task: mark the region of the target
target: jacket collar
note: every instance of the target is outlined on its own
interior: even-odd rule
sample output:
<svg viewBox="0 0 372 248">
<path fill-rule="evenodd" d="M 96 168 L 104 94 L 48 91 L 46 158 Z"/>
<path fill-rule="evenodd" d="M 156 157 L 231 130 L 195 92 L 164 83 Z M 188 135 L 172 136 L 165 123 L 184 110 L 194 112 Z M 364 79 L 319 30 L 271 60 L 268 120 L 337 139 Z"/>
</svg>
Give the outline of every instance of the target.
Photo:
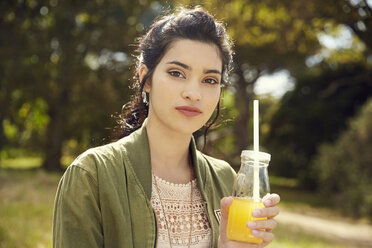
<svg viewBox="0 0 372 248">
<path fill-rule="evenodd" d="M 127 155 L 136 174 L 145 192 L 148 199 L 151 199 L 152 185 L 152 179 L 151 158 L 149 145 L 147 132 L 146 128 L 147 124 L 147 118 L 140 128 L 128 136 L 124 138 Z M 194 137 L 192 137 L 190 142 L 190 146 L 189 148 L 192 160 L 192 162 L 200 190 L 204 191 L 206 172 L 206 162 L 202 155 L 196 148 Z"/>
</svg>

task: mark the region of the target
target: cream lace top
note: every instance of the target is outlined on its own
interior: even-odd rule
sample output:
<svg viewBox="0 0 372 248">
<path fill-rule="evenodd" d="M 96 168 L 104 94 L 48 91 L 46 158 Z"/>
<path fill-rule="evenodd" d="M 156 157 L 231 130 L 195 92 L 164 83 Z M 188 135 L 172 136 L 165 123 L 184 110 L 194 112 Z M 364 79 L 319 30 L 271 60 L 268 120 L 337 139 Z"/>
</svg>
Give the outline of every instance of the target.
<svg viewBox="0 0 372 248">
<path fill-rule="evenodd" d="M 161 202 L 160 201 L 154 181 L 152 183 L 152 189 L 151 202 L 156 215 L 158 228 L 158 236 L 157 247 L 162 248 L 170 248 L 168 235 L 167 224 L 163 214 L 165 212 L 169 227 L 169 234 L 171 238 L 172 248 L 188 247 L 190 231 L 190 225 L 192 225 L 191 234 L 191 243 L 190 247 L 199 248 L 210 247 L 211 239 L 211 228 L 208 219 L 205 206 L 204 201 L 198 188 L 196 179 L 186 184 L 174 184 L 166 181 L 156 176 L 154 176 L 160 192 Z M 190 183 L 192 183 L 193 197 L 193 203 L 192 218 L 190 221 Z M 162 204 L 165 208 L 163 213 Z"/>
</svg>

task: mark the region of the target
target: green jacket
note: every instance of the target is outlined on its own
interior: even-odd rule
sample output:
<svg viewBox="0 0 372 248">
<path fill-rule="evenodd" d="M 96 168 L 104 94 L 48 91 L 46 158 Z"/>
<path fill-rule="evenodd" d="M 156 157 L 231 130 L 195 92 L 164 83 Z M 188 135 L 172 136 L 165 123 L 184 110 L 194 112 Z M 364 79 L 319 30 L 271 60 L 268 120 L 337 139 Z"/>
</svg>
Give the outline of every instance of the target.
<svg viewBox="0 0 372 248">
<path fill-rule="evenodd" d="M 58 248 L 94 248 L 98 247 L 115 248 L 133 247 L 142 248 L 151 248 L 156 247 L 157 237 L 157 227 L 155 214 L 150 201 L 152 182 L 150 158 L 150 154 L 145 123 L 142 127 L 128 136 L 114 143 L 90 149 L 79 156 L 65 172 L 58 186 L 55 203 L 53 222 L 53 247 Z M 197 150 L 193 138 L 190 144 L 190 148 L 194 168 L 201 193 L 205 201 L 209 219 L 212 229 L 212 247 L 216 247 L 219 235 L 219 220 L 220 198 L 231 195 L 235 172 L 226 162 L 207 156 Z"/>
</svg>

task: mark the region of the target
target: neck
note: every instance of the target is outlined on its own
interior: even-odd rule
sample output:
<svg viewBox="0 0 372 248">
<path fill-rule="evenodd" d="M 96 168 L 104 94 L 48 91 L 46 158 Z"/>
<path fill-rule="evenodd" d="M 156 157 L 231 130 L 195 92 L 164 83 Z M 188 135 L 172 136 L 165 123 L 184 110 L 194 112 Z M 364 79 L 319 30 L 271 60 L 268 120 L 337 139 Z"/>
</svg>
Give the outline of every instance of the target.
<svg viewBox="0 0 372 248">
<path fill-rule="evenodd" d="M 189 149 L 191 138 L 191 134 L 183 134 L 167 128 L 159 123 L 148 118 L 146 127 L 149 143 L 151 158 L 151 165 L 154 174 L 170 182 L 177 183 L 186 183 L 194 177 L 191 168 L 190 170 L 191 164 L 189 158 Z"/>
</svg>

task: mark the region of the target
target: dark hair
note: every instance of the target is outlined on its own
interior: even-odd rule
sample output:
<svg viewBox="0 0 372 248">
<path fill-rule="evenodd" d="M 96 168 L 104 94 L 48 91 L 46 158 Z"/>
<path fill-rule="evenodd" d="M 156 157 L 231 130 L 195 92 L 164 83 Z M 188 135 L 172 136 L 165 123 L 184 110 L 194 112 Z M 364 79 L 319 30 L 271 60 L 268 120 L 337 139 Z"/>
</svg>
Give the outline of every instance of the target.
<svg viewBox="0 0 372 248">
<path fill-rule="evenodd" d="M 222 61 L 222 77 L 221 84 L 225 85 L 232 66 L 232 58 L 231 41 L 223 25 L 215 20 L 203 7 L 198 6 L 192 9 L 181 8 L 174 13 L 163 17 L 154 22 L 146 34 L 139 39 L 137 52 L 138 52 L 136 67 L 136 72 L 132 88 L 136 91 L 131 101 L 122 107 L 122 113 L 117 120 L 116 135 L 118 139 L 126 136 L 141 127 L 142 123 L 148 115 L 148 94 L 144 92 L 144 86 L 146 81 L 152 78 L 153 72 L 172 42 L 181 39 L 186 39 L 199 41 L 214 44 L 218 47 Z M 215 122 L 219 116 L 220 108 L 220 103 L 218 103 L 216 114 L 212 121 L 205 125 L 204 140 L 206 140 L 206 134 L 208 130 Z M 148 71 L 141 81 L 139 80 L 138 69 L 143 64 L 147 66 Z"/>
</svg>

